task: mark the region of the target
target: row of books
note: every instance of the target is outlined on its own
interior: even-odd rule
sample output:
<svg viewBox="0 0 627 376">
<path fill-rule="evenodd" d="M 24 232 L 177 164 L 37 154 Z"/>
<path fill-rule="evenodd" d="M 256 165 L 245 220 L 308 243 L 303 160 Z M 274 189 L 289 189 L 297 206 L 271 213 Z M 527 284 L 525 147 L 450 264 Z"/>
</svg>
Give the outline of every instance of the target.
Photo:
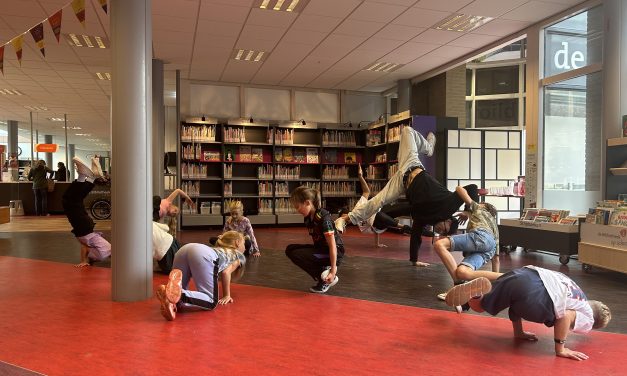
<svg viewBox="0 0 627 376">
<path fill-rule="evenodd" d="M 261 196 L 272 196 L 273 194 L 273 183 L 271 182 L 263 181 L 258 183 L 258 194 Z"/>
<path fill-rule="evenodd" d="M 274 175 L 276 179 L 291 179 L 295 180 L 300 178 L 300 166 L 288 166 L 276 165 L 274 171 Z"/>
<path fill-rule="evenodd" d="M 261 214 L 273 214 L 274 206 L 274 200 L 268 199 L 259 199 L 258 204 L 258 213 Z"/>
<path fill-rule="evenodd" d="M 522 215 L 521 220 L 542 223 L 556 223 L 570 225 L 578 224 L 578 217 L 574 216 L 569 216 L 570 211 L 566 210 L 558 210 L 531 208 L 525 208 Z"/>
<path fill-rule="evenodd" d="M 232 160 L 240 162 L 264 162 L 264 151 L 262 147 L 240 146 L 238 147 L 236 155 L 232 154 L 231 148 L 225 149 L 226 160 L 228 161 Z M 269 154 L 267 158 L 269 162 Z M 233 158 L 235 159 L 229 159 L 229 157 Z"/>
<path fill-rule="evenodd" d="M 294 148 L 286 147 L 282 148 L 279 147 L 275 148 L 275 153 L 274 158 L 276 162 L 283 162 L 306 163 L 319 163 L 319 157 L 317 148 Z"/>
<path fill-rule="evenodd" d="M 383 143 L 382 138 L 382 130 L 369 130 L 366 136 L 366 142 L 367 146 L 371 146 Z"/>
<path fill-rule="evenodd" d="M 387 160 L 387 153 L 385 152 L 381 152 L 383 153 L 377 153 L 375 156 L 375 162 L 386 162 Z"/>
<path fill-rule="evenodd" d="M 398 163 L 397 163 L 389 166 L 388 171 L 388 179 L 392 178 L 398 171 Z"/>
<path fill-rule="evenodd" d="M 202 141 L 215 141 L 216 135 L 216 125 L 203 125 L 199 126 L 195 125 L 193 126 L 182 126 L 181 131 L 181 141 L 187 142 Z"/>
<path fill-rule="evenodd" d="M 323 179 L 348 179 L 349 177 L 349 170 L 348 166 L 328 166 L 324 167 L 322 175 Z"/>
<path fill-rule="evenodd" d="M 207 177 L 207 165 L 187 163 L 181 163 L 181 174 L 182 178 L 203 178 Z"/>
<path fill-rule="evenodd" d="M 223 130 L 223 138 L 224 142 L 246 142 L 245 129 L 246 128 L 233 128 L 225 127 Z"/>
<path fill-rule="evenodd" d="M 297 212 L 288 198 L 281 198 L 279 199 L 275 199 L 275 213 L 278 214 L 297 214 Z"/>
<path fill-rule="evenodd" d="M 384 178 L 385 168 L 384 166 L 379 166 L 369 165 L 367 168 L 367 177 L 373 179 L 382 179 Z"/>
<path fill-rule="evenodd" d="M 184 214 L 197 214 L 198 201 L 197 198 L 194 202 L 194 206 L 189 204 L 185 201 L 182 202 L 181 209 L 181 213 Z"/>
<path fill-rule="evenodd" d="M 276 129 L 274 140 L 275 144 L 281 144 L 285 145 L 294 144 L 294 129 Z M 272 139 L 273 130 L 270 129 L 268 132 L 268 140 Z M 269 143 L 272 141 L 268 141 Z"/>
<path fill-rule="evenodd" d="M 271 165 L 262 165 L 257 168 L 257 177 L 260 179 L 271 179 L 273 178 L 273 174 L 272 167 Z"/>
<path fill-rule="evenodd" d="M 615 200 L 605 200 L 597 203 L 597 207 L 591 208 L 586 216 L 586 223 L 592 223 L 606 225 L 624 226 L 627 227 L 627 202 Z"/>
<path fill-rule="evenodd" d="M 388 142 L 399 141 L 400 141 L 401 130 L 403 126 L 402 124 L 401 126 L 390 128 L 387 131 L 387 138 Z"/>
<path fill-rule="evenodd" d="M 350 131 L 340 131 L 331 130 L 323 132 L 322 141 L 323 146 L 356 146 L 356 142 L 355 133 Z"/>
<path fill-rule="evenodd" d="M 233 169 L 233 165 L 231 164 L 224 164 L 223 167 L 223 174 L 224 178 L 232 178 Z"/>
<path fill-rule="evenodd" d="M 371 197 L 375 195 L 382 189 L 385 184 L 384 182 L 370 182 L 369 185 L 370 190 L 371 194 Z"/>
<path fill-rule="evenodd" d="M 197 145 L 182 145 L 182 158 L 188 160 L 200 160 L 202 154 L 201 145 L 199 144 Z"/>
<path fill-rule="evenodd" d="M 352 182 L 322 182 L 322 195 L 345 196 L 356 196 L 356 191 L 355 184 Z"/>
<path fill-rule="evenodd" d="M 200 192 L 200 182 L 198 181 L 192 182 L 194 181 L 186 181 L 181 184 L 181 189 L 185 192 L 191 197 L 199 196 Z"/>
</svg>

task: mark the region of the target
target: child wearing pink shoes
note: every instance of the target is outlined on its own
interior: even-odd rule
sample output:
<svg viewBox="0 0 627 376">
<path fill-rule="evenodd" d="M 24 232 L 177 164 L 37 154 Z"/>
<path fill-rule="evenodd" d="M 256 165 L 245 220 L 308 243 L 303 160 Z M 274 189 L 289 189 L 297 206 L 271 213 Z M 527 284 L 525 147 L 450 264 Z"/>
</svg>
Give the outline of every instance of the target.
<svg viewBox="0 0 627 376">
<path fill-rule="evenodd" d="M 230 286 L 231 280 L 238 280 L 243 274 L 246 260 L 243 254 L 245 241 L 242 234 L 235 231 L 229 231 L 219 236 L 215 246 L 211 247 L 204 244 L 190 243 L 181 247 L 174 257 L 173 268 L 169 275 L 167 284 L 159 286 L 156 293 L 161 305 L 161 313 L 166 320 L 171 321 L 175 319 L 177 311 L 188 309 L 212 310 L 219 304 L 226 304 L 234 302 L 231 296 Z M 193 278 L 197 291 L 187 290 L 191 278 Z M 218 283 L 218 277 L 221 281 L 222 289 L 222 298 L 219 298 Z"/>
<path fill-rule="evenodd" d="M 513 324 L 514 337 L 536 342 L 539 338 L 534 334 L 523 330 L 522 319 L 543 324 L 549 327 L 554 327 L 555 356 L 585 361 L 589 357 L 584 353 L 572 350 L 565 346 L 567 336 L 570 330 L 580 333 L 585 333 L 593 329 L 605 328 L 611 319 L 610 309 L 600 301 L 589 300 L 579 286 L 564 274 L 530 265 L 507 272 L 491 283 L 487 278 L 482 277 L 454 287 L 446 294 L 446 302 L 450 307 L 468 303 L 475 312 L 487 312 L 494 315 L 509 307 L 509 317 Z"/>
</svg>

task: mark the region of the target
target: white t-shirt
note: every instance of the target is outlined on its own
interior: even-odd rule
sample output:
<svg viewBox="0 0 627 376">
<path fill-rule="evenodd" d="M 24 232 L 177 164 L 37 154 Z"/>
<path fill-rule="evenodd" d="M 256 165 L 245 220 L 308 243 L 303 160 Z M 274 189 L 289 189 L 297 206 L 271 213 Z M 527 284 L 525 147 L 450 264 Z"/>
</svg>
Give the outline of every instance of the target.
<svg viewBox="0 0 627 376">
<path fill-rule="evenodd" d="M 173 240 L 173 236 L 168 233 L 169 228 L 167 224 L 158 223 L 153 221 L 152 239 L 153 247 L 153 258 L 156 260 L 161 260 L 165 255 L 172 244 Z"/>
<path fill-rule="evenodd" d="M 373 227 L 373 225 L 376 214 L 369 218 L 365 221 L 360 221 L 357 225 L 362 233 L 383 233 L 388 229 L 379 230 Z M 361 196 L 354 208 L 357 208 L 364 205 L 369 201 L 365 196 Z M 376 212 L 380 211 L 380 209 Z"/>
<path fill-rule="evenodd" d="M 558 272 L 553 271 L 530 265 L 526 267 L 537 271 L 542 281 L 554 304 L 555 314 L 557 319 L 564 317 L 566 310 L 575 310 L 576 316 L 573 331 L 583 333 L 590 331 L 594 323 L 593 312 L 582 289 L 572 280 L 563 274 Z"/>
</svg>

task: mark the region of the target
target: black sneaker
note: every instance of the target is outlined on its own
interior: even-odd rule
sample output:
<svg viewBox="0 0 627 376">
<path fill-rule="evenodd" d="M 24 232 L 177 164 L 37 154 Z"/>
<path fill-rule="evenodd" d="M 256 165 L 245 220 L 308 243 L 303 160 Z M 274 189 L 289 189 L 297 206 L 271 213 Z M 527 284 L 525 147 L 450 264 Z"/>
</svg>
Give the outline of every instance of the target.
<svg viewBox="0 0 627 376">
<path fill-rule="evenodd" d="M 339 281 L 339 279 L 336 275 L 334 279 L 332 282 L 328 284 L 320 280 L 317 285 L 313 286 L 310 288 L 310 292 L 323 294 L 325 293 Z"/>
</svg>

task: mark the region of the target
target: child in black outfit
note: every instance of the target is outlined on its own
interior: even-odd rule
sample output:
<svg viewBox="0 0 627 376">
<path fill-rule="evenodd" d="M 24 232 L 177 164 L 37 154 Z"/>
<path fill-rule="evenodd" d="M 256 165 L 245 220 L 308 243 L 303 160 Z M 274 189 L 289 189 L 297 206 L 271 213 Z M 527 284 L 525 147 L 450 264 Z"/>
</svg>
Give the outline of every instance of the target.
<svg viewBox="0 0 627 376">
<path fill-rule="evenodd" d="M 321 207 L 320 193 L 316 189 L 300 186 L 292 192 L 290 200 L 297 211 L 305 217 L 304 222 L 312 239 L 314 244 L 289 244 L 285 251 L 287 256 L 291 261 L 310 275 L 318 283 L 311 287 L 310 291 L 316 293 L 325 293 L 338 282 L 337 269 L 344 255 L 344 248 L 342 240 L 335 228 L 329 212 Z"/>
</svg>

